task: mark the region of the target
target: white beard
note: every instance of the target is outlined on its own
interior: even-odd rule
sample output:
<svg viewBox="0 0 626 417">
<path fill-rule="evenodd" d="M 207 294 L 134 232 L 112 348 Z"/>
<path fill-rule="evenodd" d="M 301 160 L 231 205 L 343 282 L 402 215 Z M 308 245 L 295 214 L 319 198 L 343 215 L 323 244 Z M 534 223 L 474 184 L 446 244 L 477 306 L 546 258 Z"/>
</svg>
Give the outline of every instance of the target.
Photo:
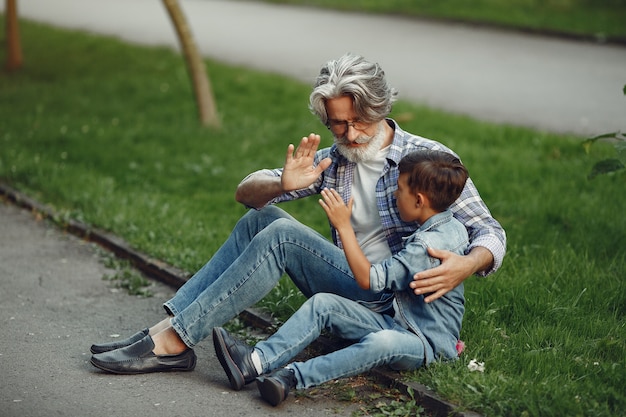
<svg viewBox="0 0 626 417">
<path fill-rule="evenodd" d="M 372 136 L 359 136 L 354 142 L 361 144 L 368 144 L 365 146 L 361 146 L 353 148 L 349 145 L 350 143 L 347 139 L 334 137 L 339 152 L 351 162 L 356 163 L 373 159 L 381 148 L 385 140 L 385 130 L 382 123 L 379 123 L 377 132 Z"/>
</svg>

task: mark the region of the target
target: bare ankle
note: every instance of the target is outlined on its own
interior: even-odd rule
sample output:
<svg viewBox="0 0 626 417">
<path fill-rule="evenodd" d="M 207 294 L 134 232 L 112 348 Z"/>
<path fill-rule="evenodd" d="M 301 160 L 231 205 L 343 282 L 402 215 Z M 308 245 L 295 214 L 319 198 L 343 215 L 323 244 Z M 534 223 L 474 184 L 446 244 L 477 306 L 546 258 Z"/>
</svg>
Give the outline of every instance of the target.
<svg viewBox="0 0 626 417">
<path fill-rule="evenodd" d="M 169 327 L 153 336 L 153 340 L 155 345 L 153 351 L 156 355 L 173 354 L 179 354 L 183 352 L 188 349 L 187 345 L 180 338 L 176 332 L 173 328 Z"/>
<path fill-rule="evenodd" d="M 169 317 L 165 319 L 156 324 L 149 329 L 149 333 L 152 337 L 164 330 L 170 327 L 171 327 L 170 318 L 171 317 Z"/>
</svg>

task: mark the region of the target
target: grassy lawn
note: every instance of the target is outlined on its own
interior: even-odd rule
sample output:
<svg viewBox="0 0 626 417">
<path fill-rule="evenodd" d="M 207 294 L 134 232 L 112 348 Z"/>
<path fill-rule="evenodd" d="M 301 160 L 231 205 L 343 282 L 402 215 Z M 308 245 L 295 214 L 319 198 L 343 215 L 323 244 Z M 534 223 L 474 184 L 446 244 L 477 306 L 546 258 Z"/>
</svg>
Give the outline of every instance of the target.
<svg viewBox="0 0 626 417">
<path fill-rule="evenodd" d="M 0 180 L 54 208 L 66 218 L 74 218 L 115 233 L 140 250 L 193 273 L 218 249 L 244 210 L 233 198 L 234 188 L 245 175 L 257 168 L 282 166 L 286 145 L 315 130 L 323 135 L 325 145 L 331 145 L 331 137 L 307 109 L 310 86 L 278 76 L 207 61 L 223 124 L 222 131 L 199 128 L 186 70 L 180 56 L 166 49 L 129 46 L 111 39 L 55 29 L 23 21 L 21 25 L 26 64 L 21 72 L 11 75 L 0 72 Z M 493 277 L 468 279 L 466 287 L 467 311 L 461 336 L 468 346 L 458 363 L 438 365 L 405 375 L 428 385 L 453 402 L 486 415 L 614 416 L 626 414 L 626 290 L 624 282 L 626 228 L 624 174 L 586 179 L 594 162 L 614 155 L 612 147 L 603 143 L 593 147 L 589 156 L 583 150 L 580 138 L 484 123 L 400 102 L 392 113 L 404 129 L 442 142 L 460 153 L 483 197 L 508 234 L 509 250 L 502 269 Z M 328 235 L 327 219 L 314 198 L 282 206 L 303 222 Z M 265 302 L 271 308 L 288 305 L 287 314 L 302 298 L 286 280 Z M 485 373 L 468 371 L 467 364 L 474 358 L 485 363 Z"/>
<path fill-rule="evenodd" d="M 492 25 L 522 30 L 548 32 L 559 34 L 581 36 L 602 41 L 607 40 L 615 40 L 626 41 L 626 0 L 475 0 L 471 1 L 459 0 L 432 1 L 427 0 L 264 0 L 268 2 L 335 9 L 347 11 L 357 11 L 380 14 L 397 14 L 409 17 L 449 20 L 472 23 Z"/>
</svg>

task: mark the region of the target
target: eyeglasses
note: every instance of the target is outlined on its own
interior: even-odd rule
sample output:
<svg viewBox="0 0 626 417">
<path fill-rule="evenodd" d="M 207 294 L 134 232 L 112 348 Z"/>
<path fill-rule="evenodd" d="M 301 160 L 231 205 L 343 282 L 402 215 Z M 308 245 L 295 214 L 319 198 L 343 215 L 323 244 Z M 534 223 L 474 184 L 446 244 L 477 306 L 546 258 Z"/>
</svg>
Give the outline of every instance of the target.
<svg viewBox="0 0 626 417">
<path fill-rule="evenodd" d="M 353 121 L 349 121 L 329 120 L 326 126 L 330 130 L 338 137 L 343 137 L 347 133 L 349 126 L 352 126 L 355 130 L 360 131 L 364 131 L 372 125 L 373 123 L 364 122 L 358 119 Z"/>
</svg>

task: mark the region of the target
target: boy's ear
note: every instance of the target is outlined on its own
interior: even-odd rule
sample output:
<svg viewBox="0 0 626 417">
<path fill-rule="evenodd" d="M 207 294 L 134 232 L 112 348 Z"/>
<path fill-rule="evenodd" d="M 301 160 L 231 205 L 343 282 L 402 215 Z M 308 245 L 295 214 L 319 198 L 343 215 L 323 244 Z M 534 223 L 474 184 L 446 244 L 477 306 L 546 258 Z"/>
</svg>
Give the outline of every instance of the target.
<svg viewBox="0 0 626 417">
<path fill-rule="evenodd" d="M 417 193 L 416 195 L 415 193 L 415 207 L 419 208 L 423 207 L 428 204 L 428 197 L 426 197 L 426 195 L 421 193 Z"/>
<path fill-rule="evenodd" d="M 416 205 L 415 203 L 416 208 L 418 208 L 422 207 L 425 203 L 425 198 L 424 194 L 420 193 L 418 193 L 415 195 L 416 199 Z"/>
</svg>

